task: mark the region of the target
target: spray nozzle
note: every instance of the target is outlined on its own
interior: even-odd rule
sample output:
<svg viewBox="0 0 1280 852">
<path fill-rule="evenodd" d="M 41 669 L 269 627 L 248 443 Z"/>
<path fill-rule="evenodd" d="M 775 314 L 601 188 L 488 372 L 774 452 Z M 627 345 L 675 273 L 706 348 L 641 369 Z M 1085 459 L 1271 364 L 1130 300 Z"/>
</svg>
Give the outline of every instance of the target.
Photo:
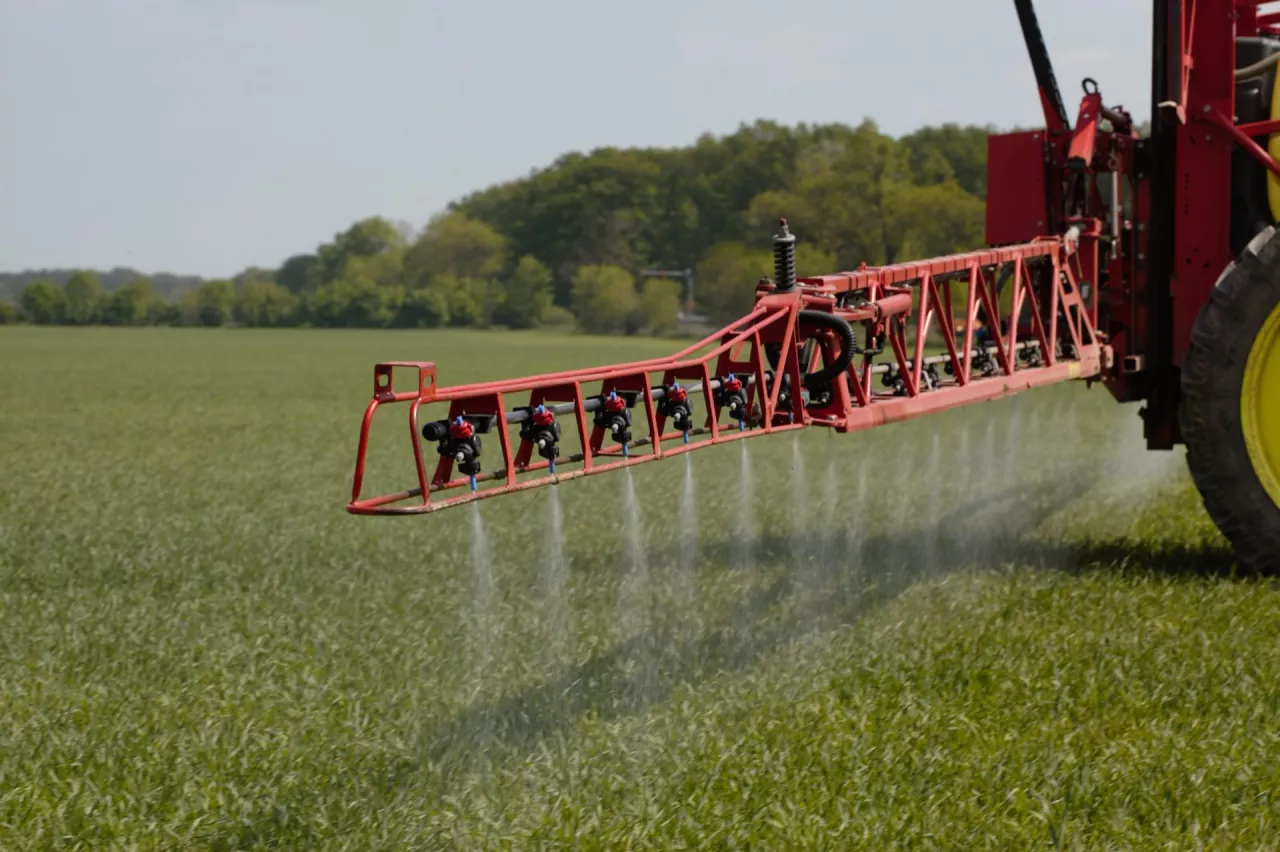
<svg viewBox="0 0 1280 852">
<path fill-rule="evenodd" d="M 627 404 L 627 400 L 612 389 L 607 395 L 603 396 L 600 407 L 595 411 L 594 420 L 594 425 L 605 430 L 622 446 L 625 454 L 627 444 L 631 439 L 631 412 Z"/>
<path fill-rule="evenodd" d="M 658 405 L 659 413 L 664 417 L 670 418 L 673 425 L 683 433 L 685 442 L 688 443 L 689 433 L 692 428 L 692 407 L 687 390 L 680 386 L 678 382 L 674 382 L 670 387 L 664 389 L 663 396 Z"/>
<path fill-rule="evenodd" d="M 539 455 L 548 460 L 551 472 L 554 473 L 555 460 L 559 454 L 559 443 L 561 436 L 561 428 L 552 411 L 541 403 L 534 407 L 525 409 L 528 413 L 521 426 L 520 437 L 536 447 Z"/>
<path fill-rule="evenodd" d="M 463 415 L 458 415 L 451 423 L 445 435 L 440 438 L 437 451 L 441 456 L 450 456 L 458 465 L 459 471 L 469 476 L 473 491 L 476 486 L 475 476 L 480 472 L 481 439 L 478 433 L 485 431 L 483 420 L 480 428 L 476 428 Z"/>
</svg>

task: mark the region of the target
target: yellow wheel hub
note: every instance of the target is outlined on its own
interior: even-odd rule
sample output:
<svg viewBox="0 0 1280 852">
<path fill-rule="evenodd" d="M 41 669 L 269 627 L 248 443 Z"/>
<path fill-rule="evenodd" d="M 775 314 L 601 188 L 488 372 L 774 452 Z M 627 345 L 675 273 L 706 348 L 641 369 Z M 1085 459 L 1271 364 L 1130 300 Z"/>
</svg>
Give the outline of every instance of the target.
<svg viewBox="0 0 1280 852">
<path fill-rule="evenodd" d="M 1276 306 L 1264 323 L 1252 347 L 1245 369 L 1242 393 L 1242 421 L 1245 441 L 1252 464 L 1266 490 L 1276 505 L 1280 507 L 1280 306 Z"/>
</svg>

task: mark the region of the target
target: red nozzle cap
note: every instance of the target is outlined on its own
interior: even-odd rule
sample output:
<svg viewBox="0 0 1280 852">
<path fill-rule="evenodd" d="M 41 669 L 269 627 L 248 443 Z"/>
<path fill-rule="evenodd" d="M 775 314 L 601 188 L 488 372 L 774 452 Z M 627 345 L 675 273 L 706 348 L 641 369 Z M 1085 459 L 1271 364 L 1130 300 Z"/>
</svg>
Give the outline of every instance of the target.
<svg viewBox="0 0 1280 852">
<path fill-rule="evenodd" d="M 687 391 L 676 382 L 666 391 L 666 397 L 673 402 L 682 402 L 686 400 L 688 396 Z"/>
<path fill-rule="evenodd" d="M 471 437 L 474 431 L 472 425 L 459 416 L 455 420 L 450 426 L 449 431 L 451 437 L 455 439 L 465 439 Z"/>
<path fill-rule="evenodd" d="M 550 426 L 554 421 L 554 413 L 542 405 L 538 405 L 533 411 L 531 418 L 532 422 L 538 426 Z"/>
<path fill-rule="evenodd" d="M 735 392 L 742 389 L 742 381 L 735 375 L 731 375 L 724 380 L 723 380 L 721 385 L 722 389 L 731 392 Z"/>
<path fill-rule="evenodd" d="M 605 410 L 611 413 L 617 413 L 623 411 L 626 407 L 626 403 L 624 399 L 616 394 L 616 392 L 611 391 L 604 401 L 604 406 Z"/>
</svg>

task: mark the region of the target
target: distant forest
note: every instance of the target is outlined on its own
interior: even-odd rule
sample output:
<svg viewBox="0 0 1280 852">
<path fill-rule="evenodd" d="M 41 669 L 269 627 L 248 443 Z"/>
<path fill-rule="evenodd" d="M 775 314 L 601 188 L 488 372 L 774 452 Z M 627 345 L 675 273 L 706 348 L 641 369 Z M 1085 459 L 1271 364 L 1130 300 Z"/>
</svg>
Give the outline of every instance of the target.
<svg viewBox="0 0 1280 852">
<path fill-rule="evenodd" d="M 610 148 L 567 154 L 524 178 L 493 186 L 456 201 L 415 233 L 379 217 L 361 220 L 314 250 L 287 258 L 275 269 L 250 268 L 229 280 L 210 280 L 170 274 L 145 276 L 132 270 L 47 270 L 0 275 L 1 320 L 57 324 L 367 327 L 580 327 L 594 332 L 664 334 L 672 331 L 687 308 L 715 322 L 728 321 L 749 306 L 756 280 L 771 275 L 770 241 L 779 217 L 786 217 L 798 239 L 798 272 L 803 275 L 972 249 L 982 243 L 987 137 L 993 128 L 944 124 L 892 139 L 874 123 L 785 126 L 761 120 L 722 137 L 705 135 L 690 146 L 670 149 Z M 645 277 L 653 269 L 693 270 L 695 304 L 688 305 L 682 278 Z"/>
</svg>

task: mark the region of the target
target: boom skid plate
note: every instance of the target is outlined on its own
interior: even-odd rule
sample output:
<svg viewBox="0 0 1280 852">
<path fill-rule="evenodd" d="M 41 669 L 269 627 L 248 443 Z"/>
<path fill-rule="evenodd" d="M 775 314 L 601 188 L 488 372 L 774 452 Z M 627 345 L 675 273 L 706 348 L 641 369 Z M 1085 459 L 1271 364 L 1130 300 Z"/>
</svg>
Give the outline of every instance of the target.
<svg viewBox="0 0 1280 852">
<path fill-rule="evenodd" d="M 718 444 L 815 426 L 847 433 L 1066 380 L 1098 378 L 1110 365 L 1110 349 L 1099 336 L 1090 282 L 1096 279 L 1098 222 L 1090 221 L 1072 239 L 1053 238 L 948 257 L 783 282 L 760 282 L 752 312 L 676 354 L 659 359 L 452 387 L 439 387 L 432 362 L 387 362 L 375 366 L 375 388 L 361 426 L 349 513 L 363 515 L 415 514 L 636 465 Z M 371 427 L 380 408 L 407 402 L 410 446 L 417 482 L 405 491 L 363 496 Z M 417 373 L 413 390 L 395 390 L 394 373 L 404 367 Z"/>
</svg>

